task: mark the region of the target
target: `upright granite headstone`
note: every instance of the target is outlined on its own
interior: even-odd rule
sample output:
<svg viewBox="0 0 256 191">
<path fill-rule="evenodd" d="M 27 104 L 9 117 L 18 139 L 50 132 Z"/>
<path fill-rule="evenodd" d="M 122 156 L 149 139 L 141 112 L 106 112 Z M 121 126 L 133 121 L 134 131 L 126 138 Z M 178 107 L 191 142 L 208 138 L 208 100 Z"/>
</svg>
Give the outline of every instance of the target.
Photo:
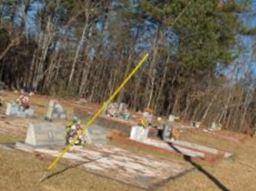
<svg viewBox="0 0 256 191">
<path fill-rule="evenodd" d="M 47 113 L 46 115 L 46 119 L 50 120 L 55 119 L 65 119 L 66 117 L 66 113 L 64 109 L 60 103 L 57 102 L 59 101 L 54 100 L 50 100 Z"/>
<path fill-rule="evenodd" d="M 161 139 L 165 141 L 166 140 L 170 138 L 171 136 L 172 129 L 171 126 L 165 124 L 164 126 L 163 124 L 163 128 L 161 134 Z"/>
<path fill-rule="evenodd" d="M 49 146 L 64 146 L 66 142 L 65 137 L 65 127 L 59 125 L 59 128 L 56 124 L 48 123 L 42 123 L 40 124 L 35 124 L 37 125 L 30 124 L 28 129 L 27 132 L 25 143 L 36 147 Z"/>
<path fill-rule="evenodd" d="M 130 139 L 138 141 L 143 141 L 148 138 L 149 129 L 147 128 L 145 128 L 141 126 L 133 126 L 130 133 Z"/>
</svg>

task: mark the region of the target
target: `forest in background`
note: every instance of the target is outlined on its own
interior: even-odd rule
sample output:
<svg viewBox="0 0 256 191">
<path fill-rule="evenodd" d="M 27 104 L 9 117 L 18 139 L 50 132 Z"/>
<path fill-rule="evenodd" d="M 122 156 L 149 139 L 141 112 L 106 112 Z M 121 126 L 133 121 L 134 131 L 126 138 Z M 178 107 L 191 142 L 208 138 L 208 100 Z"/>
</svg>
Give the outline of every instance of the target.
<svg viewBox="0 0 256 191">
<path fill-rule="evenodd" d="M 156 115 L 166 115 L 173 114 L 179 116 L 184 120 L 201 121 L 207 126 L 213 122 L 222 124 L 223 128 L 244 132 L 256 128 L 256 68 L 254 62 L 254 46 L 253 38 L 256 32 L 255 27 L 245 23 L 255 15 L 253 8 L 254 1 L 244 0 L 237 1 L 233 0 L 156 0 L 152 1 L 142 0 L 48 0 L 0 0 L 0 79 L 11 89 L 18 89 L 25 88 L 44 94 L 64 96 L 83 97 L 92 102 L 100 103 L 105 100 L 137 63 L 145 51 L 150 54 L 149 60 L 120 94 L 117 99 L 128 104 L 131 109 L 142 110 L 147 107 L 153 109 Z M 253 44 L 248 48 L 249 43 Z"/>
</svg>

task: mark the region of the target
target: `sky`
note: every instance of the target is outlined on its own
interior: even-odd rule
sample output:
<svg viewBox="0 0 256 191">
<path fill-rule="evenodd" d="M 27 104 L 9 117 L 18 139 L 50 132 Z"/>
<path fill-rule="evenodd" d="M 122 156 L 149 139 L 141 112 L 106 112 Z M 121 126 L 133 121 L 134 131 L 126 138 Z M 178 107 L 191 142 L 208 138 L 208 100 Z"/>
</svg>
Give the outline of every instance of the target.
<svg viewBox="0 0 256 191">
<path fill-rule="evenodd" d="M 246 72 L 251 71 L 256 78 L 256 54 L 254 57 L 253 54 L 254 50 L 256 52 L 256 36 L 240 35 L 237 37 L 242 46 L 242 54 L 231 64 L 227 68 L 223 69 L 223 73 L 228 77 L 232 79 L 239 79 L 243 78 L 246 73 Z M 246 26 L 250 28 L 256 28 L 256 0 L 252 0 L 251 9 L 251 10 L 246 13 L 240 14 L 239 16 L 241 20 L 245 25 Z"/>
</svg>

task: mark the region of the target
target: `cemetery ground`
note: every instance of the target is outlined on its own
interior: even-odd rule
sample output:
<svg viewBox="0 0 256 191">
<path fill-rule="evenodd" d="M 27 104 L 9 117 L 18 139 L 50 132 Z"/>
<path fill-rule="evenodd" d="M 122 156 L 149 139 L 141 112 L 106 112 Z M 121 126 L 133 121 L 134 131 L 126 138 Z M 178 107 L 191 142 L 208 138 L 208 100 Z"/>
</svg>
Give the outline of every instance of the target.
<svg viewBox="0 0 256 191">
<path fill-rule="evenodd" d="M 112 146 L 118 147 L 140 155 L 150 155 L 157 158 L 169 161 L 175 161 L 192 166 L 194 170 L 167 182 L 159 186 L 156 190 L 239 190 L 245 190 L 252 191 L 256 189 L 256 138 L 247 137 L 244 141 L 237 143 L 218 138 L 199 131 L 197 132 L 186 131 L 181 134 L 180 139 L 209 146 L 215 148 L 228 151 L 234 154 L 231 158 L 221 160 L 213 164 L 202 161 L 187 161 L 181 156 L 159 152 L 156 150 L 147 150 L 127 144 L 121 144 L 115 140 L 109 141 Z M 115 180 L 89 172 L 78 166 L 72 165 L 65 160 L 62 160 L 60 165 L 57 167 L 60 173 L 48 179 L 41 183 L 38 182 L 42 176 L 44 171 L 51 161 L 52 158 L 46 157 L 37 153 L 28 153 L 1 146 L 0 149 L 0 190 L 5 190 L 12 191 L 16 190 L 23 191 L 32 191 L 37 190 L 48 191 L 60 191 L 107 190 L 142 190 L 131 185 L 124 184 Z M 24 141 L 26 129 L 30 120 L 36 122 L 41 120 L 46 111 L 47 105 L 50 99 L 49 97 L 36 95 L 32 97 L 32 105 L 36 108 L 36 112 L 40 117 L 33 119 L 6 117 L 1 114 L 0 125 L 0 144 L 13 143 L 20 141 Z M 75 106 L 80 107 L 75 100 L 59 100 L 67 110 L 69 118 L 72 114 Z M 5 92 L 2 96 L 4 101 L 15 100 L 18 95 L 11 92 Z M 84 106 L 89 110 L 93 110 L 97 105 L 86 102 Z"/>
</svg>

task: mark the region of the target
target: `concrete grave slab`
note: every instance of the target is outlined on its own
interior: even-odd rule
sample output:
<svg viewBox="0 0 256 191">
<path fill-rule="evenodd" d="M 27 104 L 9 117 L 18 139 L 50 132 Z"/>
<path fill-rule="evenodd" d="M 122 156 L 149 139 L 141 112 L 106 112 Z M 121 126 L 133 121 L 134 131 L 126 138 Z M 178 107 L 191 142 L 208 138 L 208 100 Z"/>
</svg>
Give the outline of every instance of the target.
<svg viewBox="0 0 256 191">
<path fill-rule="evenodd" d="M 191 148 L 205 152 L 217 155 L 217 153 L 218 155 L 220 151 L 214 148 L 206 147 L 208 146 L 200 145 L 195 143 L 191 143 L 186 141 L 176 140 L 172 140 L 169 139 L 165 141 L 175 144 L 173 145 L 178 145 Z"/>
<path fill-rule="evenodd" d="M 66 140 L 65 139 L 65 126 L 44 122 L 46 123 L 34 124 L 29 124 L 28 130 L 27 131 L 25 143 L 36 147 L 49 146 L 61 146 L 65 145 Z"/>
<path fill-rule="evenodd" d="M 160 140 L 150 139 L 146 139 L 141 143 L 157 147 L 170 151 L 176 152 L 169 144 L 165 142 Z M 184 155 L 185 155 L 195 158 L 205 158 L 206 154 L 202 152 L 196 151 L 190 149 L 175 145 L 175 149 L 176 148 Z"/>
<path fill-rule="evenodd" d="M 136 125 L 137 123 L 134 121 L 130 121 L 124 120 L 117 118 L 112 118 L 105 116 L 100 116 L 96 121 L 95 123 L 98 125 L 105 127 L 109 129 L 113 129 L 120 130 L 126 134 L 128 136 L 130 135 L 131 127 Z M 76 116 L 83 121 L 87 121 L 92 115 L 92 112 L 88 112 L 88 110 L 82 107 L 79 107 L 74 105 L 74 112 L 75 116 Z"/>
<path fill-rule="evenodd" d="M 21 107 L 18 105 L 14 103 L 7 103 L 7 106 L 5 114 L 8 116 L 25 117 L 23 118 L 28 117 L 33 117 L 34 115 L 34 110 L 32 108 L 26 109 L 25 110 Z"/>
<path fill-rule="evenodd" d="M 240 143 L 245 141 L 247 137 L 245 134 L 237 133 L 225 130 L 213 131 L 212 131 L 208 129 L 203 128 L 200 128 L 196 129 L 190 129 L 190 132 L 197 132 L 206 134 L 211 136 L 212 137 L 224 140 L 231 142 L 238 143 Z"/>
<path fill-rule="evenodd" d="M 188 172 L 194 168 L 186 164 L 160 159 L 150 156 L 144 156 L 133 153 L 126 150 L 111 146 L 99 146 L 87 148 L 78 147 L 74 146 L 70 152 L 64 155 L 64 159 L 65 158 L 74 162 L 79 162 L 84 169 L 89 172 L 108 178 L 116 180 L 123 183 L 128 184 L 145 189 L 154 189 L 162 185 L 168 181 Z M 59 151 L 51 149 L 43 148 L 45 149 L 31 147 L 32 151 L 53 156 L 58 156 Z"/>
<path fill-rule="evenodd" d="M 138 141 L 132 140 L 117 132 L 113 132 L 110 137 L 111 140 L 120 144 L 123 144 L 143 149 L 146 151 L 154 151 L 159 153 L 170 154 L 183 155 L 188 156 L 195 160 L 205 161 L 211 164 L 214 164 L 220 160 L 224 158 L 227 158 L 233 155 L 231 153 L 223 151 L 220 151 L 216 154 L 215 154 L 186 146 L 176 144 L 176 143 L 162 141 L 158 139 L 153 139 L 149 138 L 144 140 L 145 141 Z"/>
<path fill-rule="evenodd" d="M 179 146 L 198 151 L 208 154 L 214 155 L 216 156 L 220 155 L 224 157 L 224 158 L 228 158 L 232 156 L 233 156 L 233 154 L 229 152 L 220 150 L 210 147 L 198 144 L 185 141 L 177 140 L 172 140 L 169 139 L 165 141 L 171 143 L 174 145 L 179 147 Z"/>
</svg>

